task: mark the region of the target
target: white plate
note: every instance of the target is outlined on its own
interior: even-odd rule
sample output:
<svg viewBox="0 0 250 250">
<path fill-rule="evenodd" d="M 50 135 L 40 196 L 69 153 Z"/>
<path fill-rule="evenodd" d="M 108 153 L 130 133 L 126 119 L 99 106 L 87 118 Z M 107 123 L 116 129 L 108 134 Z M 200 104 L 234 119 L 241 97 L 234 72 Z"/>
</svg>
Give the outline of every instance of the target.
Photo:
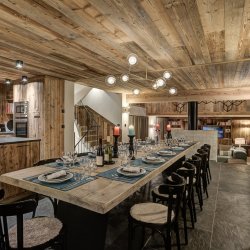
<svg viewBox="0 0 250 250">
<path fill-rule="evenodd" d="M 179 145 L 180 147 L 184 147 L 191 146 L 187 143 L 180 143 Z"/>
<path fill-rule="evenodd" d="M 171 150 L 175 150 L 178 151 L 185 150 L 183 149 L 185 148 L 176 146 L 171 148 L 173 149 Z"/>
<path fill-rule="evenodd" d="M 73 174 L 69 172 L 67 172 L 67 175 L 62 177 L 57 178 L 49 180 L 47 180 L 46 176 L 49 174 L 53 173 L 55 172 L 50 172 L 50 173 L 43 174 L 39 176 L 38 175 L 38 180 L 42 182 L 49 183 L 61 183 L 71 179 L 73 176 Z"/>
<path fill-rule="evenodd" d="M 140 176 L 146 173 L 146 170 L 142 168 L 140 168 L 140 172 L 138 173 L 132 173 L 126 172 L 121 169 L 124 167 L 119 167 L 117 170 L 118 173 L 125 176 L 132 177 Z"/>
<path fill-rule="evenodd" d="M 172 151 L 161 151 L 157 152 L 158 155 L 165 156 L 171 156 L 176 155 L 176 153 Z"/>
<path fill-rule="evenodd" d="M 157 164 L 165 162 L 165 160 L 161 158 L 156 158 L 155 160 L 151 160 L 146 158 L 142 158 L 142 161 L 146 163 L 155 164 Z"/>
</svg>

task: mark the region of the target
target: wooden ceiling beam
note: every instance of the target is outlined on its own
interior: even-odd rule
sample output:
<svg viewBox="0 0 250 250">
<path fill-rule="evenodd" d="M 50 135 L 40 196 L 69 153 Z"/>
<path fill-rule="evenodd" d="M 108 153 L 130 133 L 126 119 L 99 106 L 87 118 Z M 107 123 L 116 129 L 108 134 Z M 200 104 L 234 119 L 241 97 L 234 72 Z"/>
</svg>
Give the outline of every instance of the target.
<svg viewBox="0 0 250 250">
<path fill-rule="evenodd" d="M 215 89 L 193 90 L 187 90 L 179 91 L 178 95 L 174 96 L 170 96 L 169 94 L 144 94 L 136 96 L 134 95 L 127 95 L 127 102 L 130 103 L 145 103 L 168 102 L 180 102 L 199 101 L 232 100 L 250 100 L 250 87 L 243 87 L 241 88 L 229 88 Z"/>
</svg>

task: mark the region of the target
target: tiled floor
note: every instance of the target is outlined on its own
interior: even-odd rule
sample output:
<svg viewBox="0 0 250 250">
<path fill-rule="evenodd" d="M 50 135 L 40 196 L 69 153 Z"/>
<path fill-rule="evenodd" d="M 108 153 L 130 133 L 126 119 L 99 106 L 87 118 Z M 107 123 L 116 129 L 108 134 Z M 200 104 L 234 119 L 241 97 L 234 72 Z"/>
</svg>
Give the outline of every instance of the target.
<svg viewBox="0 0 250 250">
<path fill-rule="evenodd" d="M 250 250 L 250 166 L 242 165 L 219 163 L 211 162 L 212 180 L 208 188 L 209 194 L 209 198 L 204 200 L 203 211 L 200 211 L 197 204 L 197 222 L 194 229 L 189 229 L 189 243 L 187 246 L 183 245 L 181 249 L 204 250 L 208 249 L 217 250 Z M 106 250 L 127 250 L 127 215 L 130 207 L 135 203 L 147 200 L 149 200 L 138 193 L 130 198 L 114 209 L 110 212 L 108 231 L 107 235 Z M 45 199 L 40 202 L 37 215 L 48 215 L 52 216 L 52 207 L 49 200 Z M 156 236 L 149 244 L 148 249 L 155 249 L 160 250 L 165 248 L 157 247 L 153 247 L 153 245 L 161 243 L 161 239 Z M 161 175 L 152 182 L 152 187 L 162 182 Z M 184 241 L 183 232 L 181 232 L 181 240 Z M 88 250 L 96 250 L 94 249 L 85 249 Z M 177 248 L 173 247 L 174 250 Z"/>
</svg>

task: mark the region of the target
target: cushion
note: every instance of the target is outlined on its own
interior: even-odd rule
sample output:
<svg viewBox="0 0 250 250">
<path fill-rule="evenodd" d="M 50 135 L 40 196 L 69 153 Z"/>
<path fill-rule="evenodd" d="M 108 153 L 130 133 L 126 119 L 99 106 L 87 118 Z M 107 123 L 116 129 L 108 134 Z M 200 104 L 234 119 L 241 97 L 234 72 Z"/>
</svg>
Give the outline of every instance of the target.
<svg viewBox="0 0 250 250">
<path fill-rule="evenodd" d="M 246 160 L 247 158 L 247 153 L 244 151 L 238 150 L 234 150 L 233 153 L 233 158 L 237 159 L 241 159 Z"/>
<path fill-rule="evenodd" d="M 24 220 L 24 228 L 23 226 L 24 234 L 24 248 L 30 248 L 32 247 L 41 245 L 53 239 L 58 236 L 63 226 L 59 219 L 55 219 L 57 218 L 43 217 L 36 217 L 38 218 L 27 219 L 29 220 Z M 9 235 L 10 247 L 13 248 L 17 248 L 17 226 L 15 225 L 9 229 Z"/>
<path fill-rule="evenodd" d="M 135 220 L 140 221 L 145 223 L 156 224 L 163 224 L 167 223 L 167 221 L 168 207 L 164 205 L 156 203 L 141 203 L 133 206 L 130 211 L 130 214 Z M 174 213 L 172 210 L 171 217 L 171 222 L 174 218 Z"/>
</svg>

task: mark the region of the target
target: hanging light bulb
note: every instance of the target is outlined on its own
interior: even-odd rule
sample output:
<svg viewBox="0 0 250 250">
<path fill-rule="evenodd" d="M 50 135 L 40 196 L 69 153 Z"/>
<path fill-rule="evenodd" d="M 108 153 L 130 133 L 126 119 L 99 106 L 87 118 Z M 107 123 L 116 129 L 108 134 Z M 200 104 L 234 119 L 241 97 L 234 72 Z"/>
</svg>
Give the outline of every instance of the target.
<svg viewBox="0 0 250 250">
<path fill-rule="evenodd" d="M 127 58 L 129 65 L 134 65 L 138 62 L 138 58 L 136 54 L 129 54 Z"/>
<path fill-rule="evenodd" d="M 155 83 L 156 83 L 158 88 L 162 88 L 166 86 L 166 81 L 162 78 L 158 78 Z"/>
<path fill-rule="evenodd" d="M 129 75 L 127 74 L 122 74 L 120 78 L 122 82 L 128 82 L 129 80 Z"/>
<path fill-rule="evenodd" d="M 5 79 L 5 84 L 11 84 L 11 80 L 9 79 Z"/>
<path fill-rule="evenodd" d="M 168 80 L 172 77 L 172 73 L 168 71 L 166 71 L 163 73 L 163 77 L 167 80 Z"/>
<path fill-rule="evenodd" d="M 134 95 L 139 95 L 140 94 L 140 90 L 138 89 L 133 89 L 133 91 L 132 91 Z"/>
<path fill-rule="evenodd" d="M 169 90 L 169 94 L 172 95 L 176 95 L 177 93 L 177 88 L 173 87 L 172 86 Z"/>
<path fill-rule="evenodd" d="M 115 84 L 116 83 L 116 79 L 115 76 L 111 75 L 110 75 L 106 77 L 105 81 L 107 85 L 111 86 Z"/>
<path fill-rule="evenodd" d="M 152 86 L 153 89 L 156 90 L 158 89 L 158 87 L 157 83 L 154 83 Z"/>
<path fill-rule="evenodd" d="M 16 68 L 18 69 L 22 69 L 23 67 L 23 61 L 19 60 L 17 60 L 16 63 Z"/>
<path fill-rule="evenodd" d="M 27 83 L 28 81 L 28 77 L 26 76 L 22 76 L 22 80 L 21 80 L 23 83 Z"/>
</svg>

